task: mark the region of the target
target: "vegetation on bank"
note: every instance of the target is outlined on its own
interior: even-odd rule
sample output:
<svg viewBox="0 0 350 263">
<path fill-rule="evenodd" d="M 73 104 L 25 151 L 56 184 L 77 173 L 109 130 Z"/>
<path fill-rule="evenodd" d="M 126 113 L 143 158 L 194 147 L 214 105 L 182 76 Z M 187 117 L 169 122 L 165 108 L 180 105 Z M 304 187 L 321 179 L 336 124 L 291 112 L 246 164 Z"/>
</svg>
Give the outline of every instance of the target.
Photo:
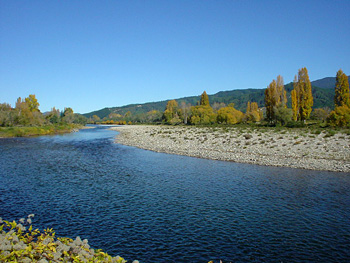
<svg viewBox="0 0 350 263">
<path fill-rule="evenodd" d="M 45 135 L 50 135 L 68 133 L 74 131 L 74 130 L 82 128 L 83 126 L 79 124 L 54 124 L 56 125 L 51 124 L 53 125 L 33 126 L 26 126 L 22 127 L 18 126 L 10 127 L 0 127 L 0 138 L 17 137 L 27 137 Z"/>
<path fill-rule="evenodd" d="M 115 124 L 131 124 L 133 120 L 136 123 L 151 123 L 177 125 L 181 124 L 202 125 L 229 125 L 243 123 L 252 125 L 258 123 L 264 126 L 274 126 L 303 127 L 307 125 L 318 123 L 320 127 L 350 127 L 350 110 L 349 87 L 348 77 L 340 69 L 337 73 L 334 91 L 334 109 L 332 112 L 329 107 L 319 108 L 313 108 L 315 99 L 313 89 L 309 79 L 308 70 L 305 68 L 301 68 L 295 77 L 292 90 L 287 92 L 283 79 L 280 75 L 268 85 L 263 94 L 264 106 L 259 108 L 259 102 L 248 100 L 246 103 L 246 108 L 245 113 L 235 108 L 234 100 L 228 104 L 215 102 L 211 105 L 209 102 L 209 97 L 205 91 L 203 93 L 195 106 L 183 101 L 179 102 L 175 100 L 171 100 L 167 102 L 164 112 L 152 110 L 143 116 L 142 120 L 135 119 L 129 111 L 124 115 L 113 112 L 109 114 L 108 118 L 100 119 L 98 115 L 93 115 L 89 120 L 90 123 Z M 318 94 L 315 94 L 317 99 Z"/>
<path fill-rule="evenodd" d="M 66 237 L 56 237 L 55 232 L 51 229 L 45 229 L 42 233 L 31 225 L 34 215 L 30 214 L 27 219 L 23 218 L 19 220 L 19 222 L 14 221 L 12 222 L 0 219 L 0 262 L 24 262 L 22 263 L 36 262 L 44 263 L 51 262 L 100 262 L 123 263 L 127 261 L 120 257 L 113 257 L 104 252 L 100 249 L 91 249 L 87 239 L 82 240 L 78 236 L 74 240 Z"/>
<path fill-rule="evenodd" d="M 70 132 L 75 129 L 81 128 L 83 126 L 87 123 L 87 119 L 82 115 L 74 113 L 72 108 L 65 108 L 64 111 L 60 111 L 54 107 L 50 112 L 41 113 L 39 109 L 39 103 L 34 94 L 32 94 L 24 99 L 18 98 L 13 109 L 9 103 L 0 103 L 0 137 L 17 137 L 30 136 L 43 135 L 56 134 Z"/>
</svg>

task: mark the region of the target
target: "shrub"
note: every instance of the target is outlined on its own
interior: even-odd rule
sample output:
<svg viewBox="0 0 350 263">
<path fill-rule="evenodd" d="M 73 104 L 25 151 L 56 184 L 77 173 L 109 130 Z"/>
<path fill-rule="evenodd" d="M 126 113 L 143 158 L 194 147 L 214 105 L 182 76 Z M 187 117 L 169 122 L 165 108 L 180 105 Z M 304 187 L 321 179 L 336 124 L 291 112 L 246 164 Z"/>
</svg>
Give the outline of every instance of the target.
<svg viewBox="0 0 350 263">
<path fill-rule="evenodd" d="M 0 219 L 0 261 L 3 262 L 59 262 L 104 262 L 125 263 L 126 261 L 119 256 L 113 257 L 99 249 L 97 250 L 91 249 L 87 239 L 81 240 L 79 236 L 74 240 L 70 238 L 60 237 L 56 237 L 53 229 L 47 229 L 41 232 L 37 229 L 33 229 L 31 222 L 34 215 L 30 214 L 27 219 L 21 218 L 18 223 L 15 221 L 11 222 Z"/>
</svg>

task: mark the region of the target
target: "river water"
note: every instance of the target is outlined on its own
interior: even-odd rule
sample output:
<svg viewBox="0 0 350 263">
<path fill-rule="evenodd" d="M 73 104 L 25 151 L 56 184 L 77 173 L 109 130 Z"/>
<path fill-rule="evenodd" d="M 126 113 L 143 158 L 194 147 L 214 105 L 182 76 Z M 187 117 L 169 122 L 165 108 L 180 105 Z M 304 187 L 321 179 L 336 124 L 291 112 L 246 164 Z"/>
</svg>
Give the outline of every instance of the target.
<svg viewBox="0 0 350 263">
<path fill-rule="evenodd" d="M 101 248 L 110 254 L 122 256 L 130 262 L 134 259 L 144 262 L 207 262 L 211 260 L 229 262 L 349 262 L 350 256 L 350 174 L 260 166 L 208 160 L 152 152 L 114 143 L 115 132 L 101 126 L 71 134 L 30 138 L 0 139 L 0 217 L 9 220 L 18 219 L 34 212 L 33 225 L 38 228 L 54 228 L 58 236 L 87 238 L 92 247 Z"/>
</svg>

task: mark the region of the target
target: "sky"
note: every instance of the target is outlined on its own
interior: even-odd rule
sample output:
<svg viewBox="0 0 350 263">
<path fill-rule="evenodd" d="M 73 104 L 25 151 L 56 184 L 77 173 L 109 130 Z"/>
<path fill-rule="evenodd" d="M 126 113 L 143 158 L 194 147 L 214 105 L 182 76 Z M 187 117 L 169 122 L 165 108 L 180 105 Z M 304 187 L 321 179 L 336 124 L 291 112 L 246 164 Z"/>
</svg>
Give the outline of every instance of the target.
<svg viewBox="0 0 350 263">
<path fill-rule="evenodd" d="M 315 1 L 187 0 L 162 0 L 124 1 L 110 0 L 90 1 L 52 0 L 35 1 L 0 0 L 0 103 L 6 102 L 14 106 L 18 96 L 23 98 L 35 93 L 43 113 L 55 107 L 61 110 L 70 106 L 76 113 L 86 113 L 104 108 L 164 100 L 199 95 L 204 91 L 211 94 L 226 90 L 253 88 L 266 88 L 279 74 L 283 76 L 285 83 L 291 82 L 300 68 L 307 67 L 311 81 L 327 77 L 335 77 L 340 67 L 348 76 L 350 72 L 350 1 L 327 1 L 319 0 Z"/>
</svg>

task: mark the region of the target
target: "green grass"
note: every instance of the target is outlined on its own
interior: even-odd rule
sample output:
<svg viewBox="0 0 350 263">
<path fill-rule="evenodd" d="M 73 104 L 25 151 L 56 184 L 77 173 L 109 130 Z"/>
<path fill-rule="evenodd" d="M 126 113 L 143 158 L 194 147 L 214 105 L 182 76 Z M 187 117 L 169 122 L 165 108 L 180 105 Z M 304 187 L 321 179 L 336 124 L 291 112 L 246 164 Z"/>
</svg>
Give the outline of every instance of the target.
<svg viewBox="0 0 350 263">
<path fill-rule="evenodd" d="M 33 136 L 50 135 L 66 133 L 70 132 L 74 129 L 80 128 L 82 127 L 81 125 L 71 124 L 63 124 L 61 125 L 57 125 L 35 126 L 28 126 L 22 127 L 18 126 L 12 127 L 0 127 L 0 137 L 6 138 L 13 137 L 29 137 Z"/>
</svg>

